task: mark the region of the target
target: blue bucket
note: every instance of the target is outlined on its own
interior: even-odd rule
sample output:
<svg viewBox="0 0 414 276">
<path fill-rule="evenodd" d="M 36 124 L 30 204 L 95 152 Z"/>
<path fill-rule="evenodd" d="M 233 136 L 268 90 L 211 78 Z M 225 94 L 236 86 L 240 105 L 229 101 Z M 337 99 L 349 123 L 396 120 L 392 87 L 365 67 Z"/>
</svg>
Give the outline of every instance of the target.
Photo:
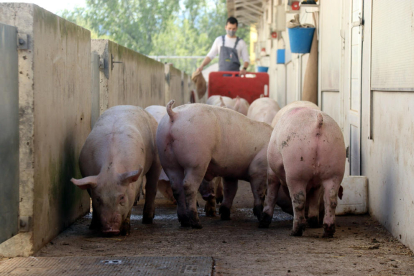
<svg viewBox="0 0 414 276">
<path fill-rule="evenodd" d="M 262 72 L 267 73 L 268 72 L 268 68 L 270 67 L 262 66 L 257 66 L 257 72 Z"/>
<path fill-rule="evenodd" d="M 285 62 L 285 49 L 278 49 L 277 52 L 277 64 L 284 64 Z"/>
<path fill-rule="evenodd" d="M 291 51 L 293 53 L 309 53 L 310 51 L 315 28 L 303 28 L 297 27 L 299 28 L 288 28 L 288 32 L 289 36 Z"/>
</svg>

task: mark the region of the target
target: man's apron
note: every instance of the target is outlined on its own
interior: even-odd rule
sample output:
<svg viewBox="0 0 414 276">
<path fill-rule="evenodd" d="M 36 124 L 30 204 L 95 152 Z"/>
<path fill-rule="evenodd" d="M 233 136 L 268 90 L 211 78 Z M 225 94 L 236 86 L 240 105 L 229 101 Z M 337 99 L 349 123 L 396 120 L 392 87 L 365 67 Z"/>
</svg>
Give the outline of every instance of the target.
<svg viewBox="0 0 414 276">
<path fill-rule="evenodd" d="M 238 43 L 240 39 L 241 38 L 237 37 L 234 47 L 235 48 L 225 47 L 225 36 L 222 36 L 223 45 L 222 45 L 220 49 L 219 64 L 219 71 L 239 71 L 240 69 L 240 63 L 238 55 L 236 48 Z"/>
</svg>

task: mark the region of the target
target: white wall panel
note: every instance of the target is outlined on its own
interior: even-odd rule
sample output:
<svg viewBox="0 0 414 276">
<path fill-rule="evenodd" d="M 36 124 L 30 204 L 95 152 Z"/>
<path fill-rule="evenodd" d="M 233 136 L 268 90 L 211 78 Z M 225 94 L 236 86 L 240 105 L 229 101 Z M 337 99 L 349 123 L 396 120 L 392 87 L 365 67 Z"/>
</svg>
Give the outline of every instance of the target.
<svg viewBox="0 0 414 276">
<path fill-rule="evenodd" d="M 321 58 L 321 90 L 339 91 L 340 74 L 341 48 L 340 26 L 341 12 L 341 0 L 321 1 L 320 10 L 320 29 L 321 39 L 320 37 L 321 48 L 320 52 Z"/>
<path fill-rule="evenodd" d="M 322 111 L 326 112 L 329 116 L 331 116 L 339 125 L 341 113 L 340 112 L 340 96 L 339 92 L 322 92 Z"/>
<path fill-rule="evenodd" d="M 376 0 L 373 3 L 372 36 L 372 90 L 407 91 L 414 91 L 414 52 L 413 48 L 414 42 L 414 1 L 398 1 Z"/>
<path fill-rule="evenodd" d="M 295 67 L 293 62 L 291 62 L 286 65 L 287 83 L 286 82 L 287 95 L 287 103 L 285 104 L 288 104 L 294 101 L 296 101 L 296 74 Z"/>
</svg>

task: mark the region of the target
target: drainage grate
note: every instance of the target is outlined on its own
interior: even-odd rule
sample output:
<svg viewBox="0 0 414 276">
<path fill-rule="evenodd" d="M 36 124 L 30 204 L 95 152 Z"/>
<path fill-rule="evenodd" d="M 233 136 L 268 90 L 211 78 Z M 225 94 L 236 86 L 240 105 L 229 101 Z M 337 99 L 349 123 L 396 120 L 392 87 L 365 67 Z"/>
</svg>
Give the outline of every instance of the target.
<svg viewBox="0 0 414 276">
<path fill-rule="evenodd" d="M 213 261 L 211 257 L 109 257 L 38 257 L 40 258 L 31 257 L 29 258 L 16 258 L 8 260 L 0 264 L 0 275 L 75 275 L 95 275 L 100 276 L 111 275 L 152 275 L 156 276 L 167 275 L 181 275 L 198 276 L 211 275 Z"/>
</svg>

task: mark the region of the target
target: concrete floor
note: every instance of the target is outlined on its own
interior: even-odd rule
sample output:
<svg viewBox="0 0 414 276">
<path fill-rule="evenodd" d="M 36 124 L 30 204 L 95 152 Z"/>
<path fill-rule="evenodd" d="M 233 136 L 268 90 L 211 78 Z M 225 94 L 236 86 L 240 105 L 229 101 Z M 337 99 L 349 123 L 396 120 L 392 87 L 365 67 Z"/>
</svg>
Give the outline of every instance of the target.
<svg viewBox="0 0 414 276">
<path fill-rule="evenodd" d="M 307 229 L 302 237 L 289 237 L 292 224 L 291 217 L 278 210 L 269 229 L 259 229 L 257 220 L 252 213 L 252 197 L 248 183 L 239 183 L 240 190 L 236 197 L 231 221 L 221 221 L 219 217 L 211 218 L 205 217 L 200 206 L 200 219 L 204 228 L 200 230 L 181 228 L 175 215 L 175 206 L 160 198 L 157 199 L 156 217 L 153 225 L 144 225 L 140 223 L 142 209 L 142 205 L 134 207 L 131 235 L 106 238 L 91 232 L 88 228 L 90 215 L 80 219 L 36 254 L 42 257 L 83 256 L 209 256 L 213 257 L 215 265 L 213 270 L 215 275 L 414 275 L 414 257 L 412 252 L 389 234 L 380 224 L 368 216 L 349 216 L 337 217 L 337 231 L 333 239 L 321 239 L 323 229 Z"/>
</svg>

